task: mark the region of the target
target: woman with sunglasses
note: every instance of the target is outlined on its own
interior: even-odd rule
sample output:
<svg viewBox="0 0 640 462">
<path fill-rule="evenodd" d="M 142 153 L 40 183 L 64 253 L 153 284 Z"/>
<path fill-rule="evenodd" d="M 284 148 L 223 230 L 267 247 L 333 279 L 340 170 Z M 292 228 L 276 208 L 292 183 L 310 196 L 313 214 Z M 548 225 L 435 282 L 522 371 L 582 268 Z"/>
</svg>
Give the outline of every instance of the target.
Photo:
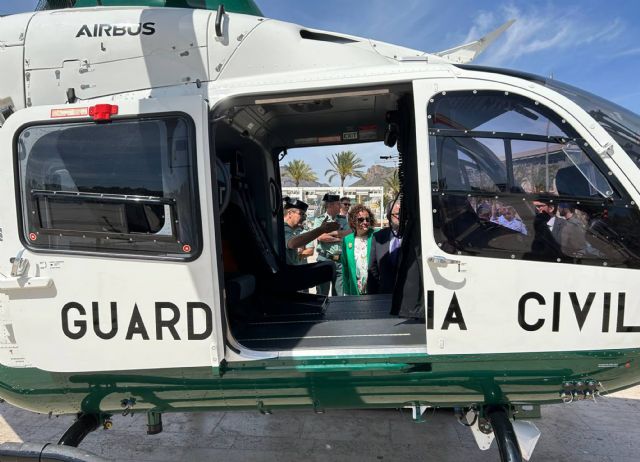
<svg viewBox="0 0 640 462">
<path fill-rule="evenodd" d="M 357 204 L 349 210 L 349 225 L 353 232 L 343 238 L 342 245 L 341 261 L 343 272 L 343 287 L 344 295 L 362 295 L 367 293 L 367 281 L 370 250 L 376 222 L 373 214 L 369 208 L 361 204 Z"/>
</svg>

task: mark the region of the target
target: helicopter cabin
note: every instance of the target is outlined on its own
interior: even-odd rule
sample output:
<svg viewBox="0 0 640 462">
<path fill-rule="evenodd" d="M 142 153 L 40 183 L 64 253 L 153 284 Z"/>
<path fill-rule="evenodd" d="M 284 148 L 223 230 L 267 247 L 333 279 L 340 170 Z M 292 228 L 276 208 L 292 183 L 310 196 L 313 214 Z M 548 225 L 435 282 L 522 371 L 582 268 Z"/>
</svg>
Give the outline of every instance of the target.
<svg viewBox="0 0 640 462">
<path fill-rule="evenodd" d="M 114 23 L 140 25 L 119 37 L 92 26 L 103 23 L 100 8 L 17 15 L 0 34 L 10 46 L 0 58 L 13 62 L 5 87 L 0 146 L 12 163 L 0 175 L 4 196 L 13 198 L 0 212 L 5 279 L 0 282 L 11 312 L 13 350 L 1 352 L 3 364 L 33 366 L 52 371 L 117 370 L 203 366 L 250 358 L 363 354 L 456 354 L 625 349 L 639 346 L 632 333 L 640 331 L 640 312 L 635 284 L 640 263 L 639 160 L 638 117 L 593 95 L 538 76 L 450 63 L 444 58 L 349 36 L 316 31 L 255 16 L 199 10 L 115 8 L 109 11 Z M 332 264 L 286 265 L 280 166 L 288 151 L 310 147 L 343 150 L 361 142 L 396 148 L 399 160 L 401 257 L 393 293 L 329 298 L 306 291 L 333 278 Z M 67 360 L 63 364 L 33 339 L 46 337 Z M 113 354 L 99 354 L 107 345 Z M 127 355 L 132 344 L 138 353 Z"/>
</svg>

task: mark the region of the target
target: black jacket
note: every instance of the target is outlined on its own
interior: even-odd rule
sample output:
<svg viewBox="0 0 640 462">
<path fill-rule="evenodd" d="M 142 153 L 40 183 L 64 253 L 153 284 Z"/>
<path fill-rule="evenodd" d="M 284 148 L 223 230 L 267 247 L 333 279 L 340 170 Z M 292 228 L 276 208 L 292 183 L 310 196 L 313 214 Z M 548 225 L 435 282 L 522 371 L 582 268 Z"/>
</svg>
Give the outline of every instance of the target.
<svg viewBox="0 0 640 462">
<path fill-rule="evenodd" d="M 396 280 L 397 270 L 401 255 L 397 254 L 394 262 L 389 253 L 389 247 L 392 237 L 391 228 L 384 228 L 373 235 L 370 253 L 367 286 L 367 293 L 374 294 L 392 294 Z M 395 252 L 401 252 L 400 247 Z"/>
</svg>

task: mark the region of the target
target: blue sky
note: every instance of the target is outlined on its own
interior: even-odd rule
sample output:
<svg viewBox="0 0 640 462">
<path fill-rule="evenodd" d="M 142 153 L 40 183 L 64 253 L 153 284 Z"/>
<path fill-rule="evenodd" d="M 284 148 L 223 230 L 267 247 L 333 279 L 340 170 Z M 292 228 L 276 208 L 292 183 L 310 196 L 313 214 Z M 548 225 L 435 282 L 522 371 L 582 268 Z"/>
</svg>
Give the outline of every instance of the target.
<svg viewBox="0 0 640 462">
<path fill-rule="evenodd" d="M 516 19 L 516 23 L 474 63 L 483 65 L 505 67 L 549 76 L 599 95 L 640 114 L 640 2 L 616 0 L 603 1 L 583 0 L 551 1 L 483 1 L 461 0 L 437 1 L 421 0 L 280 0 L 256 0 L 266 16 L 311 27 L 367 37 L 425 51 L 441 51 L 476 39 L 510 19 Z M 37 0 L 0 0 L 0 15 L 32 10 Z M 368 166 L 390 150 L 379 145 L 363 145 L 358 151 Z M 327 167 L 324 158 L 319 152 L 312 164 L 321 177 Z M 288 159 L 295 158 L 292 152 Z"/>
</svg>

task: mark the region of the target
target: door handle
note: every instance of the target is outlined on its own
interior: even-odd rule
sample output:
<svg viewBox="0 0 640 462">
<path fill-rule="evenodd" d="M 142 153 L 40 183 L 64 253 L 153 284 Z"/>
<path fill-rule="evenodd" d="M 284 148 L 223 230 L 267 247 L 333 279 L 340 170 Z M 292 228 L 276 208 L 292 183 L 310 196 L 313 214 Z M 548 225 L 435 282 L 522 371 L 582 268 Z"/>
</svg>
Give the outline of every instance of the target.
<svg viewBox="0 0 640 462">
<path fill-rule="evenodd" d="M 0 291 L 5 290 L 15 290 L 38 289 L 42 289 L 50 287 L 53 285 L 53 279 L 50 277 L 4 277 L 0 276 Z"/>
<path fill-rule="evenodd" d="M 440 267 L 445 267 L 449 265 L 458 265 L 458 272 L 462 271 L 460 267 L 467 264 L 459 260 L 450 259 L 446 257 L 442 256 L 431 256 L 426 260 L 435 266 Z"/>
</svg>

